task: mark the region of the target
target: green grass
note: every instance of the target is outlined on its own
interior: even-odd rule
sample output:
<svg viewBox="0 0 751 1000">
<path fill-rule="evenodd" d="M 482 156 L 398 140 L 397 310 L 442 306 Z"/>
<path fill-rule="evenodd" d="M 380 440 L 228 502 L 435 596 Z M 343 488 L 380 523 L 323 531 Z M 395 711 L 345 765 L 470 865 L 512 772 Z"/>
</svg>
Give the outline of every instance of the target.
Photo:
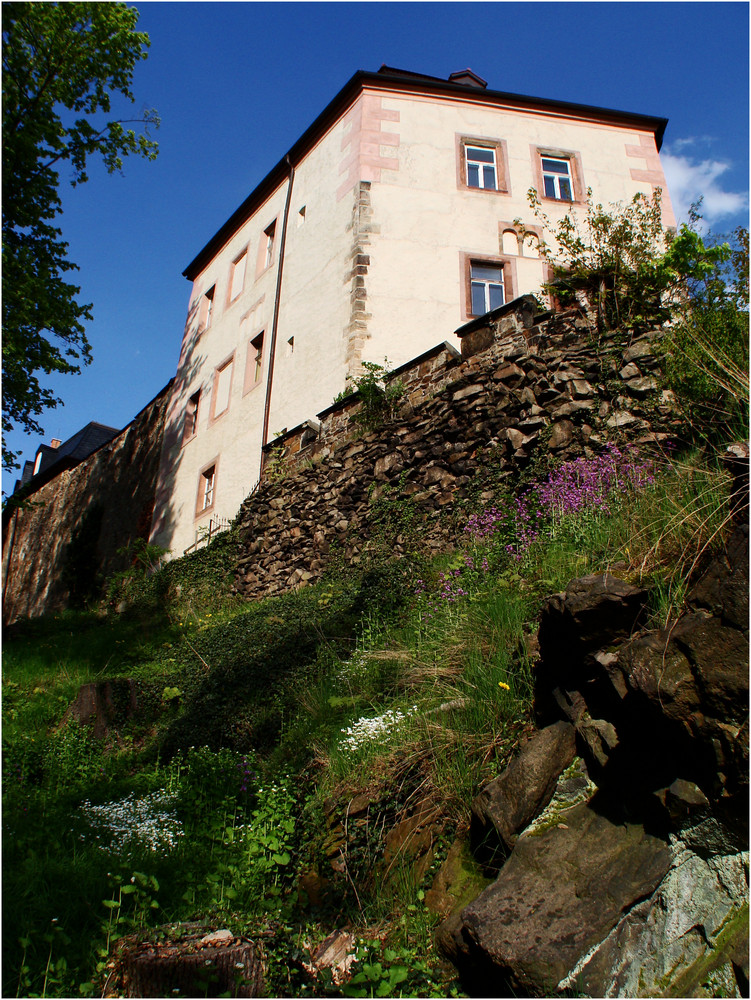
<svg viewBox="0 0 751 1000">
<path fill-rule="evenodd" d="M 431 945 L 435 919 L 424 907 L 424 896 L 452 837 L 466 825 L 469 806 L 482 785 L 504 768 L 531 722 L 532 678 L 529 649 L 543 600 L 577 576 L 607 569 L 652 588 L 655 626 L 677 614 L 688 576 L 723 531 L 726 478 L 694 456 L 662 472 L 653 488 L 621 496 L 609 514 L 574 516 L 555 523 L 515 561 L 498 541 L 471 546 L 460 531 L 456 550 L 427 567 L 420 561 L 392 563 L 376 548 L 364 573 L 339 574 L 298 592 L 245 604 L 228 594 L 229 542 L 171 565 L 136 589 L 138 600 L 125 614 L 77 613 L 17 625 L 7 631 L 3 669 L 4 995 L 72 995 L 102 987 L 106 954 L 116 935 L 173 921 L 205 920 L 255 936 L 265 929 L 272 994 L 307 995 L 333 987 L 312 984 L 292 958 L 306 941 L 319 942 L 332 929 L 350 921 L 364 940 L 353 989 L 389 989 L 403 995 L 444 996 L 457 988 L 440 971 Z M 88 837 L 80 808 L 84 799 L 97 805 L 162 789 L 172 792 L 185 835 L 170 854 L 132 845 L 104 852 Z M 107 677 L 136 677 L 152 694 L 150 714 L 117 728 L 104 743 L 61 721 L 80 684 Z M 433 864 L 419 881 L 398 858 L 385 872 L 380 861 L 388 831 L 422 799 L 439 804 L 443 832 Z M 327 802 L 340 805 L 367 788 L 372 801 L 368 822 L 352 840 L 348 875 L 335 875 L 325 855 Z M 441 574 L 453 573 L 468 554 L 488 560 L 488 571 L 461 572 L 462 596 L 440 601 Z M 298 892 L 298 877 L 313 871 L 329 880 L 322 903 L 314 906 Z M 347 748 L 347 731 L 379 718 L 393 720 Z"/>
</svg>

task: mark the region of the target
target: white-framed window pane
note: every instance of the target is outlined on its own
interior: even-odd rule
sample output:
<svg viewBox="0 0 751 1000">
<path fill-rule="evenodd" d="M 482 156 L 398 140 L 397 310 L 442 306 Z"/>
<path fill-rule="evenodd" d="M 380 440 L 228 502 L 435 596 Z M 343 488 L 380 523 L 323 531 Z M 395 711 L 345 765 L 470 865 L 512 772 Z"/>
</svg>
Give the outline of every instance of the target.
<svg viewBox="0 0 751 1000">
<path fill-rule="evenodd" d="M 492 283 L 488 285 L 489 297 L 489 309 L 492 310 L 504 305 L 504 290 L 502 284 Z"/>
<path fill-rule="evenodd" d="M 489 190 L 497 190 L 496 169 L 496 152 L 493 148 L 466 146 L 465 150 L 467 169 L 467 186 Z"/>
<path fill-rule="evenodd" d="M 568 160 L 547 158 L 543 157 L 542 159 L 543 171 L 568 175 L 569 171 Z"/>
<path fill-rule="evenodd" d="M 471 310 L 473 315 L 481 315 L 504 304 L 505 298 L 503 275 L 503 270 L 501 266 L 488 264 L 472 264 L 470 288 L 471 296 Z"/>
<path fill-rule="evenodd" d="M 473 281 L 477 280 L 502 282 L 502 268 L 497 265 L 473 264 L 471 268 L 471 276 Z"/>
<path fill-rule="evenodd" d="M 477 282 L 471 282 L 472 315 L 483 315 L 487 310 L 485 302 L 485 284 Z"/>
<path fill-rule="evenodd" d="M 570 162 L 565 159 L 542 157 L 543 181 L 545 196 L 559 200 L 573 201 L 570 168 Z"/>
<path fill-rule="evenodd" d="M 213 498 L 215 479 L 215 468 L 213 467 L 202 473 L 203 483 L 202 509 L 206 509 L 211 506 L 213 502 Z"/>
</svg>

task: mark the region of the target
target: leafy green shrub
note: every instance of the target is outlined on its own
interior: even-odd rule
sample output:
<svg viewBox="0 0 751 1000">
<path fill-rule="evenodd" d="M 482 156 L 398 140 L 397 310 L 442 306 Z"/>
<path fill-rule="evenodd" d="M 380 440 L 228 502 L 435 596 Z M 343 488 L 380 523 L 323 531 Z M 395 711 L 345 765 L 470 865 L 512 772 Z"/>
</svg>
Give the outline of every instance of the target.
<svg viewBox="0 0 751 1000">
<path fill-rule="evenodd" d="M 382 365 L 371 362 L 362 362 L 363 373 L 357 376 L 346 376 L 352 393 L 357 393 L 361 402 L 360 409 L 353 416 L 351 420 L 367 432 L 377 430 L 392 416 L 399 401 L 404 394 L 404 384 L 399 380 L 390 380 L 390 371 L 387 358 Z M 350 394 L 345 392 L 343 398 Z"/>
<path fill-rule="evenodd" d="M 628 204 L 616 203 L 607 208 L 593 202 L 590 189 L 584 217 L 572 210 L 554 225 L 543 211 L 536 190 L 530 189 L 527 196 L 531 205 L 554 244 L 541 243 L 541 252 L 553 270 L 554 280 L 543 288 L 565 305 L 576 304 L 582 294 L 595 314 L 597 331 L 616 330 L 622 333 L 660 325 L 672 317 L 677 306 L 689 296 L 693 285 L 713 275 L 729 254 L 728 246 L 708 245 L 691 226 L 682 225 L 677 234 L 663 230 L 660 188 L 651 197 L 639 192 Z M 516 224 L 526 234 L 522 221 L 516 219 Z"/>
<path fill-rule="evenodd" d="M 737 438 L 748 439 L 749 380 L 748 247 L 748 231 L 740 228 L 735 231 L 731 246 L 723 245 L 723 261 L 715 271 L 692 283 L 690 298 L 675 316 L 673 324 L 668 328 L 662 346 L 667 385 L 672 389 L 684 411 L 687 424 L 696 440 L 709 440 L 720 445 Z"/>
</svg>

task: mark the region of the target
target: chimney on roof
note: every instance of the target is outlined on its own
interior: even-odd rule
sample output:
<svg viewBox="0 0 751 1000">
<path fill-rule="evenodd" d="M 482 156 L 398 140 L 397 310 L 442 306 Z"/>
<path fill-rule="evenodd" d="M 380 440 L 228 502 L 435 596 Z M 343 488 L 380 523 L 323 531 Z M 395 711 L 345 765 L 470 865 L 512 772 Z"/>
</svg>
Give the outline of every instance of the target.
<svg viewBox="0 0 751 1000">
<path fill-rule="evenodd" d="M 448 78 L 449 82 L 481 89 L 487 88 L 487 82 L 477 75 L 471 69 L 467 69 L 450 74 Z"/>
<path fill-rule="evenodd" d="M 57 439 L 53 438 L 50 443 L 50 448 L 55 449 L 59 448 L 62 442 L 61 439 Z"/>
</svg>

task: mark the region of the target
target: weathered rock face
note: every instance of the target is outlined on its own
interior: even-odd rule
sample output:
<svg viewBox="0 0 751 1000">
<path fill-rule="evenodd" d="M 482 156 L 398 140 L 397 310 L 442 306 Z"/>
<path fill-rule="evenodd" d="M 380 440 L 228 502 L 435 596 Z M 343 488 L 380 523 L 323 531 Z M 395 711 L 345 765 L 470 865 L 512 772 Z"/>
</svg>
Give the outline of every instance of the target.
<svg viewBox="0 0 751 1000">
<path fill-rule="evenodd" d="M 612 930 L 623 913 L 654 890 L 670 868 L 671 854 L 666 841 L 648 834 L 641 825 L 612 821 L 588 803 L 575 806 L 562 822 L 539 833 L 521 836 L 496 882 L 462 912 L 462 932 L 469 961 L 483 977 L 478 985 L 494 986 L 494 991 L 482 995 L 551 995 L 577 962 Z"/>
<path fill-rule="evenodd" d="M 639 381 L 656 371 L 655 330 L 624 346 L 607 339 L 595 342 L 579 312 L 536 315 L 529 296 L 509 304 L 504 316 L 464 336 L 462 358 L 446 343 L 393 373 L 405 387 L 398 408 L 379 430 L 364 434 L 352 420 L 362 404 L 355 395 L 318 414 L 320 425 L 312 434 L 309 421 L 273 442 L 280 459 L 269 462 L 267 480 L 243 503 L 238 520 L 242 540 L 236 576 L 236 591 L 249 597 L 279 592 L 320 578 L 333 555 L 352 563 L 361 562 L 374 535 L 378 535 L 377 504 L 385 500 L 395 509 L 409 505 L 411 529 L 427 555 L 444 548 L 455 530 L 445 512 L 477 490 L 483 462 L 491 459 L 495 477 L 514 481 L 536 451 L 566 459 L 597 454 L 606 439 L 646 445 L 680 435 L 680 425 L 670 399 L 663 400 L 656 386 Z M 410 547 L 410 538 L 394 524 L 388 545 L 396 556 Z M 635 378 L 617 378 L 624 367 L 625 349 Z"/>
<path fill-rule="evenodd" d="M 741 523 L 689 593 L 687 613 L 669 630 L 636 632 L 646 593 L 610 576 L 581 578 L 547 603 L 540 628 L 536 694 L 537 714 L 544 722 L 561 715 L 566 719 L 538 732 L 507 771 L 483 790 L 473 808 L 473 823 L 499 846 L 496 857 L 508 856 L 495 883 L 442 925 L 437 942 L 459 968 L 471 994 L 490 996 L 578 996 L 607 997 L 748 995 L 748 525 Z M 568 756 L 539 751 L 572 729 L 581 759 L 563 771 Z M 551 799 L 548 791 L 560 773 Z"/>
<path fill-rule="evenodd" d="M 476 853 L 481 853 L 490 844 L 499 842 L 505 854 L 510 853 L 520 833 L 549 803 L 556 789 L 558 777 L 573 761 L 575 751 L 574 726 L 564 722 L 558 722 L 539 732 L 526 743 L 519 754 L 500 776 L 487 784 L 473 804 L 471 833 Z"/>
</svg>

